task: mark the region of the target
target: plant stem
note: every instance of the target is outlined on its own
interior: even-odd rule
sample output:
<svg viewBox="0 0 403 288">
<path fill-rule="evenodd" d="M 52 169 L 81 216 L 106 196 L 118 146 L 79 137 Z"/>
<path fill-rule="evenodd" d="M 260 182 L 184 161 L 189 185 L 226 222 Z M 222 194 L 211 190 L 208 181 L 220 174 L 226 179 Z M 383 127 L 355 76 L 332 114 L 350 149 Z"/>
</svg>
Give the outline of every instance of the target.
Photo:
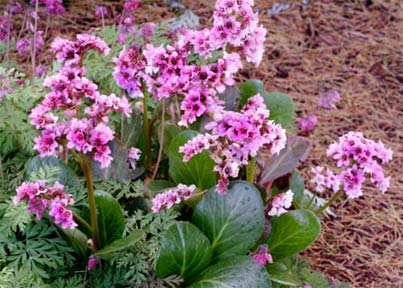
<svg viewBox="0 0 403 288">
<path fill-rule="evenodd" d="M 85 177 L 87 189 L 88 199 L 90 211 L 90 218 L 92 230 L 92 239 L 94 243 L 94 250 L 96 251 L 99 247 L 100 242 L 98 222 L 97 215 L 95 200 L 93 181 L 92 177 L 91 162 L 89 162 L 84 154 L 80 154 L 80 163 Z"/>
<path fill-rule="evenodd" d="M 252 183 L 254 182 L 255 172 L 256 162 L 256 158 L 252 158 L 249 162 L 247 167 L 246 168 L 246 177 L 248 182 Z"/>
<path fill-rule="evenodd" d="M 36 64 L 36 47 L 37 29 L 38 15 L 39 5 L 39 1 L 36 1 L 35 10 L 34 27 L 34 31 L 33 40 L 31 46 L 31 53 L 32 69 L 32 73 L 31 82 L 32 84 L 35 76 Z"/>
<path fill-rule="evenodd" d="M 339 191 L 332 196 L 326 204 L 321 207 L 316 211 L 315 212 L 316 215 L 319 215 L 325 210 L 334 202 L 340 198 L 344 195 L 344 191 L 340 190 L 342 191 Z"/>
<path fill-rule="evenodd" d="M 75 213 L 73 213 L 73 217 L 75 221 L 79 223 L 80 225 L 84 226 L 87 231 L 91 233 L 92 233 L 93 229 L 91 227 L 88 223 L 87 221 L 86 221 L 81 217 L 77 214 Z"/>
<path fill-rule="evenodd" d="M 150 163 L 151 157 L 151 142 L 149 125 L 148 112 L 148 92 L 144 92 L 143 103 L 143 124 L 145 136 L 146 146 L 145 161 L 145 165 L 146 169 L 148 168 Z"/>
<path fill-rule="evenodd" d="M 156 166 L 155 165 L 154 171 L 152 177 L 152 181 L 156 177 L 160 163 L 162 155 L 164 142 L 165 126 L 165 109 L 166 111 L 165 102 L 163 98 L 162 101 L 162 110 L 161 129 L 160 147 L 159 151 Z"/>
</svg>

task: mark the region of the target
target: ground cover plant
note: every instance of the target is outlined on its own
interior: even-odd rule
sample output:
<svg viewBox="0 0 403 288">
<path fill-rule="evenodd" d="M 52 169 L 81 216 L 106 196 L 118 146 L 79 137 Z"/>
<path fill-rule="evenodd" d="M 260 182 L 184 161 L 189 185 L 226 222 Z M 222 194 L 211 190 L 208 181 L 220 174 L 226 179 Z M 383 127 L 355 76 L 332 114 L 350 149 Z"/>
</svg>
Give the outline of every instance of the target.
<svg viewBox="0 0 403 288">
<path fill-rule="evenodd" d="M 72 39 L 55 38 L 50 46 L 56 60 L 51 71 L 41 79 L 32 77 L 30 83 L 20 83 L 25 77 L 7 64 L 2 70 L 1 135 L 2 168 L 1 245 L 1 284 L 40 287 L 124 287 L 128 286 L 153 287 L 344 287 L 343 283 L 329 283 L 322 274 L 312 273 L 299 254 L 315 241 L 320 233 L 320 214 L 329 212 L 328 207 L 340 197 L 357 198 L 363 194 L 362 185 L 366 180 L 385 193 L 391 179 L 383 174 L 382 166 L 391 160 L 392 152 L 381 143 L 366 138 L 359 132 L 348 132 L 328 147 L 326 154 L 335 161 L 335 168 L 313 167 L 310 179 L 317 191 L 308 191 L 297 168 L 308 155 L 310 146 L 305 138 L 294 136 L 294 103 L 286 94 L 267 92 L 259 79 L 236 83 L 234 75 L 248 62 L 258 66 L 262 59 L 266 30 L 259 23 L 251 1 L 217 1 L 212 26 L 203 30 L 181 29 L 174 31 L 155 22 L 134 27 L 133 20 L 137 6 L 136 1 L 127 1 L 115 27 L 105 27 L 93 34 L 83 33 Z M 321 99 L 321 107 L 332 109 L 339 96 L 330 92 Z M 299 125 L 308 133 L 315 124 L 314 117 L 300 120 Z M 37 48 L 31 44 L 32 75 L 36 73 Z M 328 201 L 317 195 L 326 190 L 332 191 L 333 195 Z M 10 49 L 11 28 L 5 31 L 6 46 Z M 38 35 L 34 23 L 32 43 L 36 43 Z M 108 13 L 100 6 L 97 12 L 103 17 Z M 18 11 L 10 9 L 5 19 Z"/>
</svg>

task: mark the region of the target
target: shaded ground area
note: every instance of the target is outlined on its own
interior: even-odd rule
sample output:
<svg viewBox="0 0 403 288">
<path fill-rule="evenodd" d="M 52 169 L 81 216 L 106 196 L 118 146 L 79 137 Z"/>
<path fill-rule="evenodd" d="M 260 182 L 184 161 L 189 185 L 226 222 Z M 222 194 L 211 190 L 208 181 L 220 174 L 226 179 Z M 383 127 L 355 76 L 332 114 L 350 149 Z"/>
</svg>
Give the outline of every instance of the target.
<svg viewBox="0 0 403 288">
<path fill-rule="evenodd" d="M 403 227 L 403 133 L 402 129 L 403 113 L 403 0 L 333 1 L 312 1 L 303 12 L 297 5 L 275 16 L 268 16 L 267 9 L 273 6 L 273 0 L 256 0 L 262 22 L 269 32 L 264 60 L 259 68 L 247 67 L 242 73 L 241 78 L 257 78 L 263 80 L 268 91 L 278 91 L 290 94 L 298 104 L 298 116 L 316 114 L 320 124 L 309 137 L 313 144 L 313 150 L 306 166 L 330 163 L 325 154 L 326 147 L 341 135 L 351 130 L 362 131 L 366 137 L 376 140 L 380 139 L 394 151 L 394 159 L 386 168 L 386 173 L 392 177 L 392 184 L 388 193 L 382 194 L 374 189 L 367 188 L 364 197 L 354 201 L 342 201 L 334 207 L 338 217 L 323 219 L 323 231 L 320 239 L 304 254 L 314 268 L 323 271 L 329 276 L 351 283 L 353 287 L 403 287 L 403 281 L 399 274 L 403 273 L 403 243 L 402 239 Z M 92 15 L 97 1 L 70 1 L 70 12 L 57 20 L 53 20 L 49 36 L 55 36 L 61 32 L 65 37 L 101 24 L 100 20 L 94 20 Z M 138 14 L 139 22 L 152 21 L 174 17 L 175 13 L 169 10 L 161 2 L 147 1 L 142 3 Z M 336 111 L 318 110 L 316 103 L 319 95 L 331 89 L 339 90 L 342 98 Z M 211 17 L 215 0 L 200 1 L 186 0 L 185 5 L 201 17 L 201 25 L 206 25 Z M 107 2 L 110 7 L 119 4 Z"/>
</svg>

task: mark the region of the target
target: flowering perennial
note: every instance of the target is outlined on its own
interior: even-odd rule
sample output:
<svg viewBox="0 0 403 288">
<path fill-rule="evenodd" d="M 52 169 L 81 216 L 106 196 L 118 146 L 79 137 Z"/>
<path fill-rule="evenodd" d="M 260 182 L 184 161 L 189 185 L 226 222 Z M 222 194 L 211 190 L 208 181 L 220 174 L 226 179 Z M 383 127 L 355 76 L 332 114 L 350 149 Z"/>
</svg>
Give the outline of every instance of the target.
<svg viewBox="0 0 403 288">
<path fill-rule="evenodd" d="M 336 108 L 335 103 L 339 101 L 341 98 L 341 97 L 338 91 L 334 90 L 331 90 L 321 95 L 318 100 L 318 106 L 325 109 L 330 110 L 334 109 Z"/>
<path fill-rule="evenodd" d="M 74 204 L 74 200 L 71 194 L 64 193 L 64 186 L 58 182 L 55 182 L 53 186 L 47 186 L 44 180 L 39 180 L 35 182 L 25 182 L 17 188 L 17 194 L 13 199 L 13 203 L 17 204 L 22 201 L 26 201 L 29 212 L 35 214 L 37 219 L 41 219 L 46 208 L 49 208 L 49 215 L 53 217 L 56 224 L 60 224 L 63 229 L 74 229 L 77 225 L 73 219 L 73 212 L 66 207 Z"/>
<path fill-rule="evenodd" d="M 356 198 L 362 196 L 362 185 L 368 177 L 375 186 L 384 193 L 390 187 L 390 177 L 385 177 L 381 165 L 389 162 L 392 158 L 392 151 L 384 147 L 384 145 L 381 141 L 375 142 L 364 137 L 362 133 L 356 132 L 350 132 L 339 138 L 338 142 L 331 144 L 327 151 L 327 155 L 331 157 L 336 163 L 337 167 L 341 167 L 344 169 L 339 173 L 334 173 L 329 169 L 325 169 L 320 166 L 312 168 L 312 172 L 316 175 L 311 180 L 316 186 L 317 192 L 322 192 L 325 188 L 330 189 L 336 192 L 340 189 L 344 190 L 348 198 Z"/>
<path fill-rule="evenodd" d="M 269 111 L 266 107 L 261 96 L 258 93 L 256 96 L 249 98 L 247 103 L 242 109 L 240 113 L 229 111 L 223 111 L 216 113 L 215 120 L 206 125 L 206 130 L 211 130 L 212 134 L 206 133 L 195 137 L 179 148 L 179 152 L 184 154 L 183 161 L 187 162 L 195 155 L 205 150 L 209 150 L 210 157 L 215 161 L 216 165 L 214 169 L 221 176 L 216 187 L 219 193 L 224 194 L 229 181 L 229 177 L 237 177 L 240 169 L 241 165 L 247 165 L 250 158 L 255 157 L 260 149 L 265 148 L 269 149 L 272 154 L 277 154 L 281 149 L 285 147 L 286 137 L 285 130 L 279 125 L 268 119 Z"/>
<path fill-rule="evenodd" d="M 293 192 L 289 189 L 287 192 L 276 195 L 271 201 L 269 205 L 270 209 L 268 213 L 269 216 L 279 216 L 282 214 L 286 213 L 289 208 L 291 207 L 293 199 Z"/>
<path fill-rule="evenodd" d="M 88 49 L 94 49 L 104 54 L 109 53 L 109 48 L 100 38 L 90 35 L 82 34 L 77 36 L 77 41 L 71 41 L 59 38 L 52 43 L 51 48 L 56 54 L 58 60 L 65 63 L 58 74 L 48 77 L 44 81 L 44 85 L 51 88 L 50 92 L 45 95 L 43 102 L 33 109 L 30 115 L 31 123 L 38 129 L 42 129 L 42 135 L 35 139 L 35 149 L 40 152 L 41 156 L 57 154 L 58 148 L 67 149 L 73 149 L 84 154 L 91 153 L 94 159 L 100 163 L 102 167 L 107 167 L 112 160 L 111 153 L 108 143 L 114 139 L 114 131 L 107 126 L 110 112 L 120 112 L 129 117 L 131 112 L 130 104 L 124 96 L 120 98 L 113 94 L 109 95 L 102 95 L 97 90 L 97 85 L 85 77 L 85 68 L 79 66 L 85 53 Z M 53 114 L 57 110 L 65 112 L 60 115 Z"/>
<path fill-rule="evenodd" d="M 176 204 L 188 199 L 192 196 L 193 191 L 196 189 L 196 185 L 192 185 L 188 186 L 183 184 L 179 184 L 177 187 L 170 189 L 167 191 L 163 193 L 161 193 L 155 196 L 152 201 L 152 208 L 151 208 L 153 212 L 158 212 L 166 208 L 170 208 Z"/>
</svg>

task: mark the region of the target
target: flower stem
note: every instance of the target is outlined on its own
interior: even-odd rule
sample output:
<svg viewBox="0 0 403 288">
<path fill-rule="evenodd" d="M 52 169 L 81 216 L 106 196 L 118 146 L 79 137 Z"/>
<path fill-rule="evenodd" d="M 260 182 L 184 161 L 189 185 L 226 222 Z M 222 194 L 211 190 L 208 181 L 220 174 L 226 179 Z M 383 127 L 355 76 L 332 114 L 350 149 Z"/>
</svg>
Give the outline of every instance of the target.
<svg viewBox="0 0 403 288">
<path fill-rule="evenodd" d="M 100 246 L 99 247 L 100 242 L 98 222 L 97 215 L 95 200 L 93 181 L 92 177 L 91 162 L 89 162 L 84 154 L 80 154 L 80 163 L 85 177 L 87 189 L 88 199 L 90 211 L 90 218 L 92 230 L 92 239 L 94 243 L 94 250 L 97 250 Z"/>
<path fill-rule="evenodd" d="M 151 142 L 149 125 L 148 112 L 148 93 L 146 92 L 144 93 L 143 102 L 143 124 L 145 136 L 146 145 L 145 162 L 145 167 L 148 169 L 151 158 Z"/>
<path fill-rule="evenodd" d="M 92 233 L 93 230 L 86 220 L 85 220 L 77 214 L 75 213 L 73 213 L 73 217 L 75 221 L 79 223 L 80 225 L 84 226 L 87 231 L 91 233 Z"/>
<path fill-rule="evenodd" d="M 162 111 L 161 128 L 160 147 L 158 154 L 157 162 L 152 176 L 152 180 L 154 180 L 157 174 L 161 159 L 163 150 L 164 143 L 165 125 L 165 102 L 163 98 L 162 100 Z"/>
<path fill-rule="evenodd" d="M 252 158 L 249 162 L 247 167 L 246 170 L 246 177 L 248 182 L 252 183 L 254 182 L 255 174 L 256 162 L 256 158 Z"/>
<path fill-rule="evenodd" d="M 315 212 L 316 215 L 319 215 L 325 210 L 334 202 L 340 198 L 344 195 L 344 191 L 342 190 L 336 193 L 330 198 L 326 204 L 321 207 L 316 211 Z"/>
<path fill-rule="evenodd" d="M 37 33 L 38 19 L 39 1 L 36 1 L 35 9 L 34 28 L 34 32 L 33 39 L 31 45 L 31 53 L 32 69 L 32 73 L 31 82 L 32 84 L 35 76 L 36 64 L 36 47 Z"/>
</svg>

